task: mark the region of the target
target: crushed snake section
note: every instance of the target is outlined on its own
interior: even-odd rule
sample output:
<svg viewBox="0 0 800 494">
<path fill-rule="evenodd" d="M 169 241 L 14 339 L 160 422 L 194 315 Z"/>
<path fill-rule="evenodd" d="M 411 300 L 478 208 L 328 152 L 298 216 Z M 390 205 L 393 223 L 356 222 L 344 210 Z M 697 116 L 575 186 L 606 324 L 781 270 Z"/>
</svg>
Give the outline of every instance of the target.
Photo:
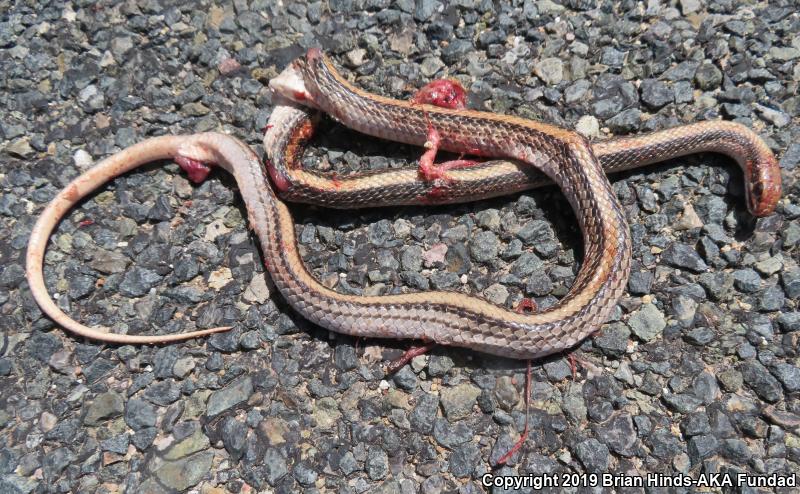
<svg viewBox="0 0 800 494">
<path fill-rule="evenodd" d="M 577 214 L 586 242 L 584 264 L 570 292 L 556 305 L 541 313 L 526 315 L 503 309 L 476 297 L 446 291 L 367 297 L 344 295 L 324 287 L 306 270 L 296 248 L 294 223 L 287 207 L 277 198 L 265 176 L 278 168 L 263 168 L 249 147 L 232 137 L 214 133 L 153 138 L 119 151 L 73 181 L 50 203 L 37 222 L 30 237 L 27 259 L 27 276 L 34 297 L 44 312 L 64 328 L 89 338 L 118 343 L 159 343 L 186 339 L 229 329 L 219 328 L 181 334 L 145 336 L 120 335 L 81 325 L 62 312 L 48 295 L 41 272 L 46 242 L 59 220 L 77 202 L 110 179 L 155 159 L 175 158 L 191 170 L 215 164 L 233 173 L 246 205 L 250 223 L 261 244 L 267 269 L 280 293 L 303 316 L 331 330 L 358 336 L 420 339 L 515 358 L 536 358 L 569 348 L 598 329 L 624 290 L 630 265 L 630 235 L 621 210 L 591 146 L 577 134 L 545 124 L 493 114 L 416 105 L 371 95 L 348 85 L 322 56 L 312 50 L 306 60 L 296 62 L 289 70 L 302 73 L 313 93 L 300 91 L 288 94 L 303 103 L 320 106 L 346 124 L 373 135 L 419 145 L 424 142 L 426 123 L 430 121 L 441 135 L 443 149 L 523 160 L 527 166 L 510 163 L 527 173 L 536 166 L 561 187 Z M 305 135 L 298 139 L 284 127 L 269 127 L 267 149 L 273 162 L 301 152 Z M 773 202 L 755 213 L 771 210 L 780 193 L 780 180 L 753 187 L 751 199 Z M 749 166 L 753 160 L 745 156 L 744 165 L 751 179 L 766 171 L 767 178 L 773 177 L 771 167 Z M 453 172 L 469 174 L 499 165 L 482 165 Z M 305 133 L 314 129 L 306 124 Z"/>
</svg>

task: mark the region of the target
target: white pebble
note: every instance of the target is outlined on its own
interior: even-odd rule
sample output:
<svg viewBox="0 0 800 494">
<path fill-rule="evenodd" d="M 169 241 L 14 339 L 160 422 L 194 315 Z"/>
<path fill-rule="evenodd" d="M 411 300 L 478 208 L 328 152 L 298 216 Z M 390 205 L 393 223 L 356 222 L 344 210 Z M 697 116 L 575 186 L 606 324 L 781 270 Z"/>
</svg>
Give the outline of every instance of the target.
<svg viewBox="0 0 800 494">
<path fill-rule="evenodd" d="M 77 167 L 82 170 L 89 168 L 94 162 L 94 161 L 90 154 L 82 149 L 78 149 L 75 153 L 73 157 L 74 162 Z"/>
<path fill-rule="evenodd" d="M 585 115 L 579 119 L 576 125 L 575 130 L 579 133 L 583 135 L 588 138 L 594 138 L 600 135 L 599 123 L 597 119 L 593 116 L 589 115 Z"/>
</svg>

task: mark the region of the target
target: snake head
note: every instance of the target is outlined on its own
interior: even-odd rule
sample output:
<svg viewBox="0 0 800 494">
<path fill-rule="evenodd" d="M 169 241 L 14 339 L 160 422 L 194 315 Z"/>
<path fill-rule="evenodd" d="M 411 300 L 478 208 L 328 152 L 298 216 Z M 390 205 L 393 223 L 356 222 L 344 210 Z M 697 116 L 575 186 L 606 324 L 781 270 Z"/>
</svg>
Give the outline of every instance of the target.
<svg viewBox="0 0 800 494">
<path fill-rule="evenodd" d="M 304 74 L 306 67 L 306 60 L 301 58 L 294 61 L 288 66 L 276 77 L 270 80 L 269 85 L 274 95 L 279 98 L 273 98 L 273 103 L 279 102 L 285 105 L 287 100 L 300 105 L 314 108 L 318 108 L 306 86 Z"/>
<path fill-rule="evenodd" d="M 745 185 L 748 209 L 755 217 L 764 217 L 773 213 L 782 194 L 782 189 L 780 169 L 777 160 L 771 152 L 766 152 L 758 166 L 749 159 L 744 168 L 747 180 Z"/>
</svg>

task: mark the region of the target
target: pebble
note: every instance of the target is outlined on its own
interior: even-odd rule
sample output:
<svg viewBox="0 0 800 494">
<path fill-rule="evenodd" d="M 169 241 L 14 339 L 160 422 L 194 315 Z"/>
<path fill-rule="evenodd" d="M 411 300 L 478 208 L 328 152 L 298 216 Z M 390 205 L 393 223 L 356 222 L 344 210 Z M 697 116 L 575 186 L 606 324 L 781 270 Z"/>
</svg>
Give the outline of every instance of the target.
<svg viewBox="0 0 800 494">
<path fill-rule="evenodd" d="M 161 281 L 162 277 L 157 273 L 149 269 L 135 266 L 124 274 L 123 278 L 119 286 L 120 293 L 129 297 L 140 297 L 147 294 L 151 288 L 153 288 Z"/>
<path fill-rule="evenodd" d="M 694 396 L 687 394 L 665 394 L 663 399 L 669 408 L 682 414 L 690 413 L 696 410 L 702 402 Z"/>
<path fill-rule="evenodd" d="M 389 474 L 389 462 L 387 453 L 383 450 L 375 446 L 371 446 L 368 452 L 365 467 L 367 474 L 371 480 L 382 480 Z"/>
<path fill-rule="evenodd" d="M 624 110 L 606 121 L 606 123 L 614 134 L 624 134 L 631 133 L 638 130 L 642 115 L 641 111 L 636 108 L 630 108 L 625 110 Z"/>
<path fill-rule="evenodd" d="M 483 231 L 474 236 L 470 244 L 470 252 L 472 259 L 478 262 L 488 262 L 496 258 L 499 248 L 499 243 L 496 236 L 493 232 Z"/>
<path fill-rule="evenodd" d="M 432 431 L 434 422 L 440 401 L 437 395 L 426 393 L 419 398 L 417 403 L 410 413 L 409 418 L 412 428 L 423 433 L 429 433 Z M 469 411 L 464 411 L 465 415 Z"/>
<path fill-rule="evenodd" d="M 733 274 L 733 284 L 735 288 L 744 293 L 752 293 L 758 291 L 761 287 L 762 281 L 760 276 L 752 269 L 747 268 L 735 271 Z"/>
<path fill-rule="evenodd" d="M 663 331 L 666 326 L 666 322 L 663 313 L 653 304 L 646 304 L 629 318 L 628 324 L 632 332 L 641 340 L 647 342 L 652 340 Z"/>
<path fill-rule="evenodd" d="M 662 253 L 662 260 L 666 263 L 673 266 L 690 270 L 697 273 L 702 273 L 708 269 L 707 265 L 697 253 L 695 249 L 688 245 L 675 242 L 669 245 Z"/>
<path fill-rule="evenodd" d="M 267 483 L 272 486 L 276 486 L 279 480 L 288 474 L 288 467 L 285 456 L 280 451 L 280 450 L 270 446 L 265 452 L 263 466 L 263 474 Z"/>
<path fill-rule="evenodd" d="M 606 355 L 613 358 L 618 358 L 624 355 L 627 349 L 628 343 L 631 333 L 631 331 L 627 325 L 618 322 L 609 324 L 603 328 L 603 330 L 593 341 L 596 346 Z"/>
<path fill-rule="evenodd" d="M 473 385 L 465 383 L 454 387 L 441 390 L 441 401 L 442 407 L 447 418 L 452 421 L 458 420 L 467 417 L 472 413 L 472 409 L 481 390 Z"/>
<path fill-rule="evenodd" d="M 680 0 L 680 4 L 682 13 L 686 15 L 696 12 L 701 9 L 703 5 L 700 0 Z"/>
<path fill-rule="evenodd" d="M 247 400 L 254 391 L 252 379 L 250 377 L 246 377 L 233 382 L 224 388 L 214 392 L 209 398 L 206 412 L 206 416 L 213 417 Z"/>
<path fill-rule="evenodd" d="M 212 451 L 198 453 L 193 456 L 176 461 L 169 462 L 165 462 L 155 473 L 160 482 L 166 486 L 180 491 L 185 490 L 199 483 L 210 469 L 214 455 Z"/>
<path fill-rule="evenodd" d="M 403 390 L 412 391 L 416 388 L 417 384 L 417 377 L 414 373 L 408 366 L 405 366 L 393 375 L 393 380 L 398 387 Z"/>
<path fill-rule="evenodd" d="M 154 407 L 146 401 L 134 398 L 129 400 L 125 406 L 125 423 L 134 430 L 138 431 L 149 427 L 153 427 L 156 423 L 157 416 Z"/>
<path fill-rule="evenodd" d="M 690 413 L 681 421 L 680 426 L 681 431 L 685 436 L 689 437 L 708 434 L 711 432 L 711 428 L 707 414 L 701 411 L 701 412 Z"/>
<path fill-rule="evenodd" d="M 446 355 L 431 355 L 428 364 L 428 375 L 432 377 L 438 377 L 443 376 L 448 373 L 449 370 L 453 368 L 455 364 L 452 358 Z"/>
<path fill-rule="evenodd" d="M 632 417 L 628 414 L 622 413 L 601 424 L 593 429 L 598 438 L 609 450 L 619 455 L 626 457 L 633 456 L 637 451 L 638 440 L 634 429 Z"/>
<path fill-rule="evenodd" d="M 704 346 L 712 342 L 716 337 L 714 331 L 707 327 L 698 327 L 691 330 L 685 333 L 685 338 L 689 343 L 700 346 Z"/>
<path fill-rule="evenodd" d="M 783 385 L 787 392 L 791 393 L 800 390 L 800 368 L 788 363 L 780 362 L 772 365 L 772 372 Z"/>
<path fill-rule="evenodd" d="M 500 284 L 495 283 L 486 288 L 483 293 L 487 300 L 497 305 L 503 305 L 509 296 L 509 292 L 507 288 Z"/>
<path fill-rule="evenodd" d="M 461 478 L 470 476 L 474 472 L 480 461 L 480 451 L 476 445 L 469 443 L 459 447 L 454 450 L 449 459 L 449 470 L 452 475 L 457 478 Z"/>
<path fill-rule="evenodd" d="M 699 88 L 708 91 L 714 89 L 720 85 L 723 78 L 722 73 L 713 63 L 705 62 L 698 67 L 694 75 L 695 82 Z"/>
<path fill-rule="evenodd" d="M 90 154 L 83 149 L 77 149 L 73 156 L 73 161 L 76 167 L 77 167 L 81 170 L 86 170 L 90 168 L 94 163 L 94 161 Z"/>
<path fill-rule="evenodd" d="M 523 225 L 517 232 L 517 237 L 526 245 L 532 245 L 551 240 L 554 236 L 551 226 L 545 220 L 532 220 Z"/>
<path fill-rule="evenodd" d="M 608 468 L 609 454 L 609 449 L 595 438 L 590 438 L 577 444 L 574 451 L 575 454 L 588 473 L 599 473 L 604 471 Z"/>
<path fill-rule="evenodd" d="M 448 250 L 447 244 L 442 243 L 438 243 L 422 253 L 422 259 L 424 262 L 424 266 L 429 268 L 434 267 L 441 267 L 445 261 L 445 256 Z"/>
<path fill-rule="evenodd" d="M 97 395 L 91 402 L 87 403 L 86 410 L 83 420 L 86 425 L 93 426 L 101 425 L 108 420 L 117 417 L 121 415 L 124 409 L 123 397 L 112 391 Z"/>
<path fill-rule="evenodd" d="M 782 287 L 787 298 L 796 299 L 800 297 L 800 269 L 796 268 L 784 270 L 780 274 Z M 774 273 L 768 273 L 773 275 Z"/>
<path fill-rule="evenodd" d="M 696 465 L 704 459 L 710 457 L 717 451 L 719 444 L 717 440 L 714 436 L 709 434 L 710 435 L 700 435 L 690 438 L 688 442 L 688 454 L 692 465 Z"/>
<path fill-rule="evenodd" d="M 641 94 L 641 100 L 650 108 L 656 110 L 665 106 L 674 100 L 674 92 L 664 83 L 655 79 L 644 79 L 639 87 Z"/>
<path fill-rule="evenodd" d="M 155 382 L 147 386 L 143 395 L 148 401 L 160 406 L 166 406 L 178 400 L 180 396 L 181 392 L 179 387 L 175 381 L 170 379 L 162 381 Z"/>
<path fill-rule="evenodd" d="M 562 359 L 546 363 L 542 366 L 551 382 L 559 382 L 572 375 L 572 370 L 569 364 Z"/>
<path fill-rule="evenodd" d="M 534 72 L 545 84 L 552 85 L 557 85 L 563 81 L 563 62 L 557 58 L 545 58 L 534 64 Z"/>
<path fill-rule="evenodd" d="M 743 380 L 751 389 L 754 393 L 763 399 L 771 403 L 775 402 L 782 398 L 783 394 L 780 383 L 775 379 L 763 365 L 756 361 L 750 360 L 741 365 L 738 370 L 741 372 Z"/>
<path fill-rule="evenodd" d="M 784 127 L 791 122 L 791 117 L 785 113 L 759 104 L 754 105 L 759 112 L 762 118 L 775 126 L 779 128 Z"/>
<path fill-rule="evenodd" d="M 579 119 L 575 127 L 576 131 L 586 137 L 592 139 L 600 136 L 600 125 L 598 119 L 591 115 L 587 115 L 580 118 Z"/>
</svg>

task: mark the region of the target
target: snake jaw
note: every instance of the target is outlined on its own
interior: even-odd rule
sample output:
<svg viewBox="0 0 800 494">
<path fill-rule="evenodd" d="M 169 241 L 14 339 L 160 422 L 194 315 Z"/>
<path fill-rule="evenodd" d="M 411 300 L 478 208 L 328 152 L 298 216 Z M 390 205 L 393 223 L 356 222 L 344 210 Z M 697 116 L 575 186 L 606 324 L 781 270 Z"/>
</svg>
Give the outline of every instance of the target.
<svg viewBox="0 0 800 494">
<path fill-rule="evenodd" d="M 269 86 L 273 93 L 273 103 L 278 104 L 284 104 L 285 100 L 304 106 L 319 109 L 312 96 L 305 85 L 303 73 L 304 60 L 296 60 L 288 66 L 276 77 L 269 81 Z"/>
</svg>

